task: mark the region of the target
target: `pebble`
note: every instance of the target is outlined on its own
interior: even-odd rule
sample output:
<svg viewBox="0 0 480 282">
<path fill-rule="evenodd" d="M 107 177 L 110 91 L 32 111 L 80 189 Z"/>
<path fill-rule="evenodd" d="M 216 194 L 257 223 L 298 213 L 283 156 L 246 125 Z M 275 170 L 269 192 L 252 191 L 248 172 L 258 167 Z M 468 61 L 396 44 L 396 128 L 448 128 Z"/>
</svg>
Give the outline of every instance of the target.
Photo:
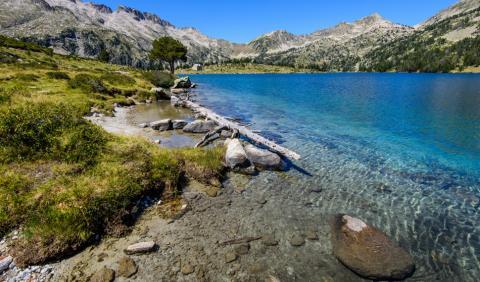
<svg viewBox="0 0 480 282">
<path fill-rule="evenodd" d="M 311 189 L 311 192 L 316 193 L 321 193 L 323 190 L 323 188 L 319 187 L 315 187 Z"/>
<path fill-rule="evenodd" d="M 298 247 L 304 245 L 305 243 L 304 237 L 298 234 L 295 235 L 294 234 L 290 240 L 290 244 L 293 246 Z"/>
<path fill-rule="evenodd" d="M 239 255 L 244 255 L 248 254 L 250 247 L 250 245 L 248 244 L 240 244 L 242 245 L 238 245 L 235 249 L 236 254 Z"/>
<path fill-rule="evenodd" d="M 278 245 L 278 241 L 275 239 L 273 235 L 267 235 L 262 238 L 262 243 L 267 246 L 274 246 Z"/>
<path fill-rule="evenodd" d="M 188 275 L 194 272 L 194 269 L 192 265 L 191 267 L 191 265 L 187 263 L 187 264 L 182 265 L 181 270 L 182 274 L 187 275 Z"/>
<path fill-rule="evenodd" d="M 306 233 L 306 238 L 309 240 L 315 241 L 320 239 L 319 238 L 317 232 L 314 230 L 308 230 Z"/>
<path fill-rule="evenodd" d="M 125 253 L 129 255 L 141 253 L 145 253 L 153 251 L 156 245 L 155 242 L 151 241 L 147 241 L 149 242 L 142 242 L 130 245 L 125 249 Z"/>
<path fill-rule="evenodd" d="M 257 203 L 263 205 L 267 203 L 267 201 L 265 197 L 262 196 L 256 199 Z"/>
<path fill-rule="evenodd" d="M 156 144 L 161 144 L 161 140 L 157 139 L 153 142 Z"/>
<path fill-rule="evenodd" d="M 237 254 L 234 252 L 230 252 L 232 251 L 225 253 L 225 262 L 228 263 L 235 262 L 233 261 L 237 260 Z"/>
</svg>

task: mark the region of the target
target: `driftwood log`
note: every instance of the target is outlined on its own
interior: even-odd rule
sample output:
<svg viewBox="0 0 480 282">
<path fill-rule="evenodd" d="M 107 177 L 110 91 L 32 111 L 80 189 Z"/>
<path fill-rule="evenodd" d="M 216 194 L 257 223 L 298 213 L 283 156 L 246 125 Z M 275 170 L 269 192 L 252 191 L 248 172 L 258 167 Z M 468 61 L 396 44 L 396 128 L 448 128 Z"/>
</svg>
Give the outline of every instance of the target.
<svg viewBox="0 0 480 282">
<path fill-rule="evenodd" d="M 264 145 L 272 151 L 280 154 L 288 158 L 296 160 L 300 159 L 300 155 L 295 152 L 281 146 L 251 131 L 251 130 L 244 126 L 229 120 L 219 115 L 214 112 L 195 103 L 187 100 L 183 102 L 185 106 L 191 109 L 195 112 L 199 113 L 208 118 L 216 122 L 219 126 L 227 128 L 242 135 L 255 142 Z M 205 140 L 210 137 L 206 137 Z M 211 134 L 214 135 L 215 133 Z"/>
<path fill-rule="evenodd" d="M 219 125 L 221 126 L 218 126 L 211 131 L 206 134 L 200 142 L 196 144 L 196 148 L 205 146 L 217 139 L 220 138 L 220 132 L 221 134 L 222 130 L 226 130 L 229 129 L 225 126 Z"/>
</svg>

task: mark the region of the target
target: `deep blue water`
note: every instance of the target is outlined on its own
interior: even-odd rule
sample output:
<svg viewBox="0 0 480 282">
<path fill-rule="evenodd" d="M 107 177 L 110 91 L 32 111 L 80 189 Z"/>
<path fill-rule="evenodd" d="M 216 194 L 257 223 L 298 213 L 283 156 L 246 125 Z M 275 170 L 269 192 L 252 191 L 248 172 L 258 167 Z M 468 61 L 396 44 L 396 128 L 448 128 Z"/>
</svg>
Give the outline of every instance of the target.
<svg viewBox="0 0 480 282">
<path fill-rule="evenodd" d="M 197 100 L 220 114 L 240 119 L 254 129 L 261 130 L 263 135 L 278 142 L 302 155 L 302 159 L 295 164 L 307 171 L 311 176 L 294 170 L 290 172 L 303 187 L 325 186 L 336 202 L 324 203 L 325 212 L 349 212 L 360 216 L 380 227 L 400 241 L 405 241 L 418 262 L 417 279 L 423 278 L 473 280 L 480 277 L 480 221 L 478 211 L 480 204 L 480 75 L 468 74 L 266 74 L 262 75 L 193 75 L 192 80 L 199 84 Z"/>
</svg>

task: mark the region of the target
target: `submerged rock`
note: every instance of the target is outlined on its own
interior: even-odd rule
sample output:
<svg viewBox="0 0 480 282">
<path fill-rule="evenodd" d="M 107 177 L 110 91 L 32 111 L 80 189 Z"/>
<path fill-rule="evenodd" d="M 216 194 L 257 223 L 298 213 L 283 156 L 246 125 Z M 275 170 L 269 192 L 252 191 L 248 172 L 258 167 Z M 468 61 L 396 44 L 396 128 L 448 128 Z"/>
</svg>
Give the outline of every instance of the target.
<svg viewBox="0 0 480 282">
<path fill-rule="evenodd" d="M 125 253 L 129 255 L 135 254 L 146 253 L 154 251 L 156 244 L 155 246 L 155 242 L 151 241 L 147 241 L 149 242 L 142 242 L 130 245 L 125 249 Z"/>
<path fill-rule="evenodd" d="M 216 123 L 215 122 L 210 120 L 206 121 L 196 120 L 186 125 L 183 129 L 184 132 L 195 133 L 207 133 L 214 129 L 216 127 Z"/>
<path fill-rule="evenodd" d="M 412 257 L 403 249 L 393 242 L 381 231 L 367 224 L 359 219 L 340 214 L 334 217 L 332 228 L 332 242 L 334 255 L 346 266 L 359 275 L 366 278 L 376 280 L 402 280 L 412 275 L 415 269 L 415 265 Z"/>
<path fill-rule="evenodd" d="M 166 131 L 171 129 L 172 127 L 172 121 L 169 119 L 165 119 L 163 120 L 155 121 L 150 123 L 149 126 L 153 129 L 161 131 Z"/>
<path fill-rule="evenodd" d="M 190 88 L 192 85 L 192 83 L 189 77 L 187 76 L 179 78 L 174 81 L 173 89 L 179 89 Z"/>
<path fill-rule="evenodd" d="M 132 276 L 137 273 L 138 269 L 138 268 L 135 262 L 132 258 L 127 257 L 123 257 L 119 262 L 118 275 L 124 277 L 128 278 Z"/>
<path fill-rule="evenodd" d="M 284 164 L 281 158 L 276 154 L 267 150 L 258 148 L 250 144 L 245 147 L 245 151 L 250 162 L 254 164 L 257 168 L 261 169 L 274 170 L 284 170 Z"/>
<path fill-rule="evenodd" d="M 92 282 L 111 282 L 115 280 L 115 271 L 111 269 L 104 267 L 102 269 L 98 271 L 91 277 L 89 281 Z"/>
<path fill-rule="evenodd" d="M 248 159 L 247 155 L 239 139 L 228 139 L 224 142 L 227 147 L 227 148 L 225 156 L 226 165 L 231 169 L 239 168 L 248 167 L 249 163 L 250 163 Z"/>
<path fill-rule="evenodd" d="M 183 129 L 188 123 L 187 121 L 183 120 L 172 120 L 172 128 L 175 129 Z"/>
<path fill-rule="evenodd" d="M 293 246 L 297 247 L 301 246 L 305 244 L 305 240 L 304 237 L 298 234 L 294 234 L 290 240 L 290 244 Z"/>
</svg>

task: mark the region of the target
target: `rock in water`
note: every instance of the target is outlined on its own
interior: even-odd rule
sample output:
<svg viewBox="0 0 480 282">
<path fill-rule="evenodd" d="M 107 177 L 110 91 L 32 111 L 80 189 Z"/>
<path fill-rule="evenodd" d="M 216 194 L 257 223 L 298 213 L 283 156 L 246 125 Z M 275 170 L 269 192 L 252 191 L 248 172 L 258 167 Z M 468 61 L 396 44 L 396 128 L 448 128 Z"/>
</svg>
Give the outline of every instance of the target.
<svg viewBox="0 0 480 282">
<path fill-rule="evenodd" d="M 377 280 L 402 280 L 412 275 L 415 269 L 415 265 L 410 254 L 393 242 L 381 231 L 373 227 L 366 224 L 362 220 L 345 215 L 340 214 L 335 216 L 332 225 L 332 242 L 334 255 L 345 265 L 360 276 L 370 279 Z"/>
<path fill-rule="evenodd" d="M 119 266 L 118 271 L 119 276 L 125 277 L 128 278 L 132 276 L 137 273 L 138 269 L 138 268 L 135 262 L 132 258 L 127 257 L 123 257 L 119 262 Z"/>
<path fill-rule="evenodd" d="M 174 83 L 173 89 L 186 88 L 190 88 L 192 85 L 192 83 L 189 77 L 187 76 L 186 76 L 175 80 Z"/>
<path fill-rule="evenodd" d="M 187 121 L 181 120 L 173 120 L 172 123 L 172 128 L 175 129 L 183 129 L 188 123 Z"/>
<path fill-rule="evenodd" d="M 13 262 L 13 258 L 10 256 L 4 258 L 0 257 L 0 274 L 9 268 L 10 264 Z"/>
<path fill-rule="evenodd" d="M 91 277 L 89 281 L 92 282 L 111 282 L 115 280 L 115 274 L 114 270 L 104 267 L 102 269 L 97 272 Z"/>
<path fill-rule="evenodd" d="M 227 147 L 225 158 L 226 164 L 230 169 L 248 167 L 249 163 L 249 161 L 246 153 L 239 139 L 227 139 L 225 143 Z"/>
<path fill-rule="evenodd" d="M 172 123 L 170 119 L 164 119 L 166 120 L 162 120 L 151 122 L 149 125 L 151 128 L 156 130 L 163 131 L 170 130 L 172 127 Z"/>
<path fill-rule="evenodd" d="M 125 249 L 125 253 L 129 255 L 141 253 L 145 253 L 153 251 L 155 248 L 155 243 L 152 241 L 148 241 L 150 242 L 142 242 L 131 245 L 126 248 L 128 249 Z"/>
<path fill-rule="evenodd" d="M 281 158 L 276 154 L 267 150 L 261 149 L 254 146 L 250 144 L 250 145 L 245 146 L 245 151 L 250 162 L 254 164 L 257 168 L 261 169 L 276 170 L 284 170 L 284 164 Z"/>
<path fill-rule="evenodd" d="M 207 133 L 214 129 L 216 126 L 215 122 L 211 120 L 207 121 L 196 120 L 186 125 L 183 129 L 184 132 L 195 133 Z"/>
</svg>

